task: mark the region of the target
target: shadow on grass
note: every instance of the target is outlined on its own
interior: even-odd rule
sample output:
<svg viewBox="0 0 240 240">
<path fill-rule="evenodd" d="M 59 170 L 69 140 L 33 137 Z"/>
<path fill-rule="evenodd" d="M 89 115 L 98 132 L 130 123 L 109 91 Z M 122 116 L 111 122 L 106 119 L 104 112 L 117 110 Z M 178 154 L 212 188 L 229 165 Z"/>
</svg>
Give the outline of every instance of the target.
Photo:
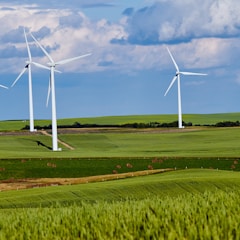
<svg viewBox="0 0 240 240">
<path fill-rule="evenodd" d="M 37 140 L 33 142 L 36 142 L 38 146 L 42 146 L 50 150 L 52 150 L 52 148 L 46 145 L 40 141 Z"/>
<path fill-rule="evenodd" d="M 38 140 L 22 139 L 26 141 L 28 141 L 35 142 L 39 147 L 43 147 L 49 150 L 51 150 L 53 149 L 42 142 Z"/>
</svg>

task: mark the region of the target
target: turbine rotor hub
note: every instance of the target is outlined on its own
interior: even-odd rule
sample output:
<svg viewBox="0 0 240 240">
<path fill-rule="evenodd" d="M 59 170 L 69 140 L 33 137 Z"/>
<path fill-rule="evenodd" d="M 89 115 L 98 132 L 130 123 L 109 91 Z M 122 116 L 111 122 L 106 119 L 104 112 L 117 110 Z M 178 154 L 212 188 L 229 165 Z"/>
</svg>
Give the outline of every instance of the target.
<svg viewBox="0 0 240 240">
<path fill-rule="evenodd" d="M 46 64 L 50 67 L 55 67 L 56 65 L 57 64 L 53 63 L 50 62 Z"/>
</svg>

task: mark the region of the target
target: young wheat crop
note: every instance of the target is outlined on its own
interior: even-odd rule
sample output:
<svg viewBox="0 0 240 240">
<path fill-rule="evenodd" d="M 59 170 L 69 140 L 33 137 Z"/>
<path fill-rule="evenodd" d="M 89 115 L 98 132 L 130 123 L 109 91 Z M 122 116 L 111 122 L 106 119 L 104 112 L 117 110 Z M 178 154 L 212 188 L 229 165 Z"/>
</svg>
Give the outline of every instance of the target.
<svg viewBox="0 0 240 240">
<path fill-rule="evenodd" d="M 144 200 L 128 200 L 120 202 L 98 202 L 94 204 L 83 202 L 79 205 L 74 205 L 67 207 L 54 206 L 50 208 L 44 208 L 5 210 L 0 210 L 0 239 L 106 239 L 217 239 L 240 239 L 240 221 L 239 216 L 240 208 L 239 204 L 240 190 L 232 190 L 228 191 L 218 190 L 214 193 L 206 192 L 203 194 L 187 194 L 176 197 L 167 197 L 163 198 L 155 197 L 150 197 Z"/>
</svg>

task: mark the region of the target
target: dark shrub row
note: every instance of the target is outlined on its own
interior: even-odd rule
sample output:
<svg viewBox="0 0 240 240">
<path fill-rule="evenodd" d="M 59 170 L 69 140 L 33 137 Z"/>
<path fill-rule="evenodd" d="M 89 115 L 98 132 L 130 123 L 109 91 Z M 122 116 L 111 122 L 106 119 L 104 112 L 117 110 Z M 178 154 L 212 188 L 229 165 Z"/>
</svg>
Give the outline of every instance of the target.
<svg viewBox="0 0 240 240">
<path fill-rule="evenodd" d="M 58 128 L 92 128 L 111 127 L 130 128 L 169 128 L 173 127 L 174 128 L 178 127 L 178 121 L 173 121 L 175 122 L 165 123 L 154 122 L 146 123 L 132 123 L 122 124 L 118 125 L 118 124 L 113 125 L 109 124 L 104 125 L 92 124 L 82 124 L 78 122 L 73 123 L 75 124 L 69 125 L 58 125 Z M 203 126 L 220 127 L 235 127 L 240 126 L 240 122 L 239 121 L 233 122 L 229 121 L 225 121 L 223 122 L 219 122 L 215 124 L 206 124 L 202 125 Z M 40 126 L 35 126 L 35 128 L 39 130 L 42 129 L 50 129 L 52 128 L 51 123 L 50 125 Z M 183 122 L 183 126 L 193 126 L 193 124 L 190 122 L 187 123 Z M 27 125 L 21 130 L 27 130 L 29 129 L 29 125 Z M 196 126 L 201 126 L 201 125 L 199 124 L 194 125 Z"/>
</svg>

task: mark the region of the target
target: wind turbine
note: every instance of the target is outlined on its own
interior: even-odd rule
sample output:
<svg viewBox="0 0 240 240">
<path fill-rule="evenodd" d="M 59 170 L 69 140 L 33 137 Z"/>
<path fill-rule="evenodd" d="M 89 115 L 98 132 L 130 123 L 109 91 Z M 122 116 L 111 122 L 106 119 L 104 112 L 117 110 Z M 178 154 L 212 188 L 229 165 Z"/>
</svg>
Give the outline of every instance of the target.
<svg viewBox="0 0 240 240">
<path fill-rule="evenodd" d="M 66 59 L 56 62 L 53 59 L 32 34 L 31 35 L 32 37 L 37 44 L 41 49 L 45 55 L 46 55 L 50 62 L 49 61 L 48 65 L 50 68 L 50 86 L 49 84 L 51 91 L 52 113 L 52 150 L 55 151 L 62 151 L 58 147 L 57 126 L 56 108 L 55 89 L 55 83 L 54 74 L 55 68 L 56 66 L 66 64 L 84 57 L 91 55 L 91 53 L 90 53 L 72 58 Z"/>
<path fill-rule="evenodd" d="M 176 74 L 173 78 L 167 90 L 164 95 L 165 96 L 166 96 L 168 92 L 176 80 L 178 81 L 178 127 L 180 128 L 184 128 L 184 126 L 182 126 L 182 115 L 181 98 L 180 80 L 180 75 L 206 75 L 208 74 L 198 73 L 188 72 L 184 72 L 180 71 L 178 66 L 172 55 L 170 51 L 167 46 L 167 48 L 168 52 L 176 69 Z"/>
<path fill-rule="evenodd" d="M 28 76 L 29 94 L 29 104 L 30 128 L 30 132 L 32 132 L 36 131 L 34 128 L 34 119 L 33 106 L 33 102 L 32 85 L 32 80 L 31 65 L 33 64 L 37 66 L 37 67 L 44 68 L 49 70 L 49 67 L 44 66 L 38 63 L 32 61 L 31 51 L 30 50 L 26 34 L 25 29 L 24 30 L 24 35 L 27 48 L 28 54 L 28 58 L 29 58 L 26 62 L 26 64 L 24 68 L 20 73 L 16 79 L 11 86 L 12 87 L 14 86 L 24 73 L 28 70 Z"/>
</svg>

